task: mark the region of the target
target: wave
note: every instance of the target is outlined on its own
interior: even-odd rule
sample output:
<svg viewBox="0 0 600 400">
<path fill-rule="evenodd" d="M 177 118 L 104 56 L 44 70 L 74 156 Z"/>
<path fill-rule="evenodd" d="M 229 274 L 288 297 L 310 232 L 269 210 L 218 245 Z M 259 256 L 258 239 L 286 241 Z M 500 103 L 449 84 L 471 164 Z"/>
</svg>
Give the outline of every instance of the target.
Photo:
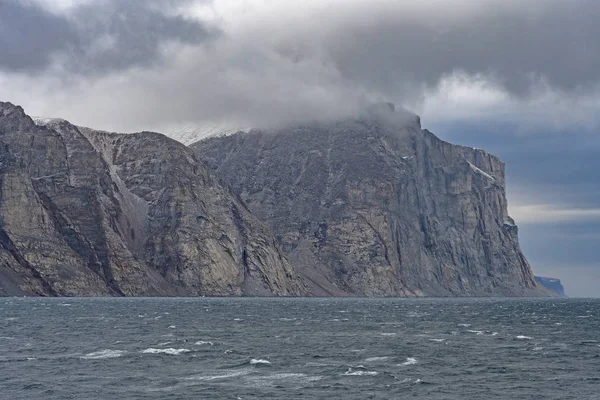
<svg viewBox="0 0 600 400">
<path fill-rule="evenodd" d="M 476 330 L 467 330 L 467 332 L 474 333 L 479 336 L 484 335 L 485 332 L 484 331 Z"/>
<path fill-rule="evenodd" d="M 378 375 L 378 372 L 374 371 L 370 371 L 362 369 L 358 370 L 354 370 L 353 368 L 348 368 L 348 370 L 342 374 L 345 376 L 374 376 Z"/>
<path fill-rule="evenodd" d="M 90 360 L 103 359 L 108 359 L 121 357 L 122 355 L 126 353 L 126 351 L 120 350 L 114 350 L 106 349 L 108 350 L 103 350 L 86 354 L 86 355 L 79 357 L 82 359 Z"/>
<path fill-rule="evenodd" d="M 251 365 L 256 365 L 254 366 L 263 365 L 270 365 L 271 363 L 270 361 L 263 359 L 251 359 L 250 362 Z"/>
<path fill-rule="evenodd" d="M 200 345 L 204 345 L 209 344 L 207 345 L 213 346 L 214 344 L 213 342 L 209 341 L 199 341 L 195 342 L 195 345 L 200 346 Z"/>
<path fill-rule="evenodd" d="M 389 358 L 388 356 L 383 356 L 381 357 L 374 357 L 368 358 L 364 361 L 368 362 L 383 361 L 390 359 Z"/>
<path fill-rule="evenodd" d="M 534 338 L 527 336 L 523 335 L 520 335 L 516 336 L 516 339 L 521 340 L 531 340 Z"/>
<path fill-rule="evenodd" d="M 226 371 L 218 375 L 196 376 L 190 377 L 185 379 L 191 380 L 206 381 L 218 380 L 244 376 L 252 373 L 252 369 L 243 369 L 245 370 L 233 371 Z"/>
<path fill-rule="evenodd" d="M 407 366 L 417 364 L 417 360 L 415 358 L 409 357 L 408 357 L 405 362 L 400 365 Z"/>
<path fill-rule="evenodd" d="M 155 348 L 149 348 L 142 351 L 140 352 L 143 354 L 158 354 L 175 355 L 179 355 L 190 352 L 190 350 L 189 349 L 181 348 L 182 349 L 168 348 L 161 349 Z"/>
<path fill-rule="evenodd" d="M 424 381 L 419 378 L 417 379 L 412 383 L 415 384 L 423 384 L 428 385 L 432 383 L 425 381 Z"/>
<path fill-rule="evenodd" d="M 301 373 L 276 373 L 278 374 L 269 375 L 268 378 L 271 379 L 283 380 L 288 379 L 298 379 L 305 378 L 307 374 Z"/>
<path fill-rule="evenodd" d="M 446 339 L 440 339 L 432 338 L 434 339 L 429 339 L 429 340 L 434 342 L 441 343 L 446 341 Z"/>
</svg>

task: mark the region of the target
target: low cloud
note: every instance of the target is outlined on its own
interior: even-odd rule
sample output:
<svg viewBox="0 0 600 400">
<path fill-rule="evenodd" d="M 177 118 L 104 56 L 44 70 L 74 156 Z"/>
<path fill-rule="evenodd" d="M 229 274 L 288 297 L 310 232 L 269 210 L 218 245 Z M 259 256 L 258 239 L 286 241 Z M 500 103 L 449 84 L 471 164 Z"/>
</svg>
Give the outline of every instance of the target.
<svg viewBox="0 0 600 400">
<path fill-rule="evenodd" d="M 600 208 L 559 208 L 551 204 L 533 204 L 531 205 L 517 205 L 510 208 L 511 214 L 516 221 L 521 224 L 529 224 L 534 223 L 538 224 L 562 222 L 567 221 L 588 221 L 591 219 L 600 221 Z"/>
<path fill-rule="evenodd" d="M 600 79 L 600 24 L 600 3 L 588 0 L 534 0 L 525 3 L 514 0 L 454 0 L 451 5 L 445 0 L 396 1 L 388 0 L 308 0 L 294 4 L 264 0 L 148 1 L 89 0 L 78 2 L 67 0 L 0 1 L 0 52 L 9 56 L 0 58 L 0 80 L 3 84 L 2 98 L 20 103 L 34 114 L 57 115 L 85 124 L 113 130 L 161 129 L 174 124 L 217 122 L 255 126 L 310 119 L 331 118 L 351 114 L 371 101 L 389 100 L 421 113 L 425 124 L 429 121 L 499 115 L 531 124 L 550 121 L 558 128 L 574 120 L 588 127 L 597 127 L 598 83 Z"/>
</svg>

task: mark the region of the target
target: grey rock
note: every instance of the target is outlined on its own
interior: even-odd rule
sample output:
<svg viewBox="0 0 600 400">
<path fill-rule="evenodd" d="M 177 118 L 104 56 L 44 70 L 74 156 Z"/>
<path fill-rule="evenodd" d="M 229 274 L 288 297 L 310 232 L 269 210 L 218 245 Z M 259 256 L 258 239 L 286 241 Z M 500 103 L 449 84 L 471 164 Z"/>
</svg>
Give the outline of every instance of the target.
<svg viewBox="0 0 600 400">
<path fill-rule="evenodd" d="M 86 296 L 109 295 L 123 296 L 186 295 L 297 295 L 306 293 L 306 289 L 276 245 L 267 228 L 252 216 L 242 203 L 184 146 L 159 134 L 149 133 L 118 135 L 79 128 L 63 120 L 40 121 L 40 127 L 18 107 L 8 103 L 0 103 L 0 295 L 71 295 Z"/>
<path fill-rule="evenodd" d="M 550 290 L 560 297 L 567 297 L 565 290 L 562 284 L 560 279 L 548 277 L 544 277 L 536 276 L 535 278 L 537 283 Z"/>
<path fill-rule="evenodd" d="M 317 123 L 274 131 L 258 130 L 221 137 L 209 138 L 191 145 L 197 156 L 207 162 L 247 205 L 252 212 L 269 226 L 296 269 L 305 279 L 315 295 L 420 296 L 541 296 L 550 294 L 536 283 L 531 268 L 519 247 L 517 226 L 508 214 L 505 190 L 504 163 L 486 151 L 449 144 L 421 127 L 417 116 L 384 104 L 369 110 L 360 118 L 328 123 Z"/>
</svg>

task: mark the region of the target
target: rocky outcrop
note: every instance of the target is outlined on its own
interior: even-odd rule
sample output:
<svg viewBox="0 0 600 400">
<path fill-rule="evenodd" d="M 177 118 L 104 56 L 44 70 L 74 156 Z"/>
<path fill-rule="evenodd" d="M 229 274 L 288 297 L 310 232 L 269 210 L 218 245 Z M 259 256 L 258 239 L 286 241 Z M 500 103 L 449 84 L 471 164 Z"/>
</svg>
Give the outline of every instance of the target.
<svg viewBox="0 0 600 400">
<path fill-rule="evenodd" d="M 560 297 L 567 297 L 565 290 L 562 284 L 560 279 L 553 278 L 547 277 L 542 277 L 536 276 L 535 278 L 537 283 L 542 286 L 551 291 Z"/>
<path fill-rule="evenodd" d="M 314 294 L 327 295 L 426 296 L 529 296 L 548 295 L 547 291 L 537 285 L 530 267 L 519 247 L 517 226 L 508 214 L 503 163 L 496 157 L 481 150 L 446 143 L 421 127 L 418 117 L 386 105 L 369 111 L 361 118 L 272 131 L 259 130 L 203 140 L 191 146 L 199 157 L 207 162 L 247 205 L 254 214 L 268 225 L 297 270 L 304 276 Z"/>
<path fill-rule="evenodd" d="M 115 295 L 119 296 L 186 295 L 297 295 L 306 293 L 305 287 L 277 246 L 267 228 L 249 213 L 244 205 L 184 146 L 159 134 L 151 133 L 120 135 L 81 129 L 63 120 L 44 120 L 36 124 L 21 108 L 8 103 L 0 103 L 0 295 Z"/>
</svg>

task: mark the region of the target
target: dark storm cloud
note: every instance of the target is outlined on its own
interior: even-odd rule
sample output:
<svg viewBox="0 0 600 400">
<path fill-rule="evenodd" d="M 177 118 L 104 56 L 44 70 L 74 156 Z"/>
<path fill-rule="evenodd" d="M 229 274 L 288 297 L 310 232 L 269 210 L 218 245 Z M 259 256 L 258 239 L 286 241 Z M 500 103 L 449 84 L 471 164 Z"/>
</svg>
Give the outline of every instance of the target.
<svg viewBox="0 0 600 400">
<path fill-rule="evenodd" d="M 469 74 L 485 74 L 515 94 L 527 94 L 532 85 L 541 80 L 561 90 L 584 90 L 587 86 L 596 84 L 600 78 L 600 14 L 600 1 L 575 0 L 566 2 L 546 1 L 535 14 L 524 10 L 504 10 L 493 7 L 466 20 L 433 22 L 405 18 L 401 15 L 382 15 L 376 27 L 353 27 L 335 36 L 335 42 L 329 44 L 335 62 L 347 77 L 362 81 L 391 95 L 406 88 L 406 84 L 435 86 L 441 77 L 458 69 Z"/>
<path fill-rule="evenodd" d="M 171 7 L 189 2 L 185 1 L 129 0 L 107 0 L 83 3 L 63 13 L 55 13 L 37 3 L 14 0 L 0 0 L 0 69 L 19 72 L 36 72 L 52 66 L 54 61 L 69 72 L 93 74 L 125 69 L 134 66 L 148 66 L 160 60 L 162 44 L 172 41 L 194 44 L 214 35 L 214 31 L 195 21 L 176 15 L 166 13 Z"/>
<path fill-rule="evenodd" d="M 50 63 L 50 56 L 57 51 L 63 50 L 78 36 L 64 16 L 55 15 L 40 7 L 32 4 L 27 5 L 13 0 L 0 0 L 0 68 L 16 71 L 23 70 L 32 70 L 44 68 Z"/>
<path fill-rule="evenodd" d="M 417 92 L 425 86 L 435 86 L 443 76 L 459 71 L 474 75 L 481 74 L 486 75 L 517 95 L 529 94 L 531 87 L 542 82 L 562 90 L 583 91 L 600 80 L 600 26 L 600 2 L 587 0 L 533 0 L 525 2 L 489 0 L 471 1 L 438 1 L 432 0 L 400 2 L 376 0 L 370 2 L 362 1 L 326 1 L 321 5 L 306 6 L 310 11 L 303 12 L 303 6 L 293 10 L 300 15 L 287 24 L 280 23 L 262 28 L 264 40 L 272 44 L 282 56 L 299 61 L 315 57 L 335 65 L 344 78 L 390 97 L 399 97 L 398 93 Z"/>
</svg>

